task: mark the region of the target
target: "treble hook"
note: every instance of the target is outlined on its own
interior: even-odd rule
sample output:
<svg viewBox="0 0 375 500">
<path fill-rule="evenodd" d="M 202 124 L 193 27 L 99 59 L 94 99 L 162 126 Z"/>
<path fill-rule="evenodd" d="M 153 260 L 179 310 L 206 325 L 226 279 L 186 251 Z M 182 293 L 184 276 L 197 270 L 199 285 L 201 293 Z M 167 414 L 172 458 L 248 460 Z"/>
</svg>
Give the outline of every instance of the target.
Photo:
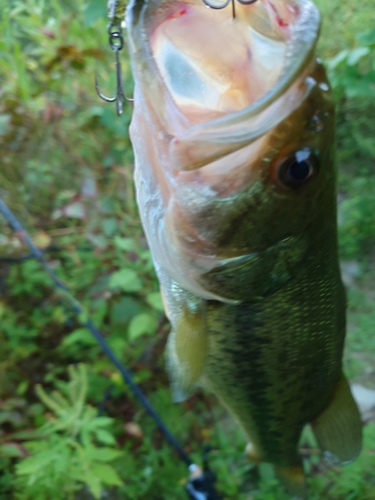
<svg viewBox="0 0 375 500">
<path fill-rule="evenodd" d="M 231 1 L 232 4 L 232 16 L 234 20 L 236 16 L 235 5 L 235 0 L 203 0 L 204 3 L 209 7 L 218 10 L 225 8 Z M 258 0 L 237 0 L 240 4 L 245 5 L 250 5 L 256 2 Z"/>
<path fill-rule="evenodd" d="M 109 30 L 109 42 L 112 49 L 115 53 L 116 79 L 116 95 L 113 97 L 107 97 L 100 92 L 97 76 L 95 76 L 95 87 L 97 94 L 100 98 L 106 102 L 116 102 L 117 112 L 119 116 L 123 113 L 123 102 L 133 102 L 133 99 L 126 97 L 123 88 L 122 75 L 122 71 L 119 53 L 122 49 L 124 45 L 124 40 L 120 30 L 112 31 L 112 25 Z"/>
</svg>

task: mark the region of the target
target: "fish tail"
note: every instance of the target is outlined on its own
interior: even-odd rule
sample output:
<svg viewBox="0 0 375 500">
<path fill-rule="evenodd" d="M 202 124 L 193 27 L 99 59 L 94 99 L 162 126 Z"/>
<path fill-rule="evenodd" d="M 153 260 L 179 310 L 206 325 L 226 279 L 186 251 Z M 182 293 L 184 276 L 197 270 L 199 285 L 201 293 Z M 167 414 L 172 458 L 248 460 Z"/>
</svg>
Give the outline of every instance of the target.
<svg viewBox="0 0 375 500">
<path fill-rule="evenodd" d="M 275 471 L 276 475 L 280 482 L 284 487 L 286 491 L 292 495 L 295 500 L 302 500 L 307 499 L 307 483 L 302 464 L 295 466 L 274 466 Z"/>
<path fill-rule="evenodd" d="M 362 426 L 361 417 L 357 406 L 351 393 L 349 385 L 343 374 L 337 386 L 332 400 L 328 407 L 312 422 L 312 428 L 319 445 L 325 455 L 326 461 L 333 465 L 345 465 L 355 460 L 360 453 L 362 445 Z"/>
</svg>

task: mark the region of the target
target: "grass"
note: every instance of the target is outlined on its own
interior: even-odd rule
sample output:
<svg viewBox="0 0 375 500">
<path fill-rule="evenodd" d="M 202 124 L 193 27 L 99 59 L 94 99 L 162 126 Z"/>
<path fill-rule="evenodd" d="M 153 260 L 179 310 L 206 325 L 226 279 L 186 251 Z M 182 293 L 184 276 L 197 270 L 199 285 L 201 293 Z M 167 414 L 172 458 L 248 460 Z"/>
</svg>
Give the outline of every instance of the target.
<svg viewBox="0 0 375 500">
<path fill-rule="evenodd" d="M 137 380 L 190 454 L 200 463 L 203 443 L 212 446 L 211 464 L 218 477 L 218 488 L 228 500 L 282 500 L 287 497 L 262 469 L 261 473 L 242 456 L 245 443 L 242 433 L 212 396 L 199 392 L 184 404 L 172 404 L 163 362 L 163 353 L 169 327 L 162 314 L 157 282 L 138 217 L 132 180 L 132 154 L 127 132 L 132 107 L 127 107 L 123 119 L 117 119 L 114 109 L 98 100 L 93 90 L 93 76 L 96 71 L 104 93 L 112 93 L 114 87 L 113 56 L 107 47 L 105 3 L 101 0 L 66 2 L 34 0 L 0 0 L 0 25 L 3 36 L 0 45 L 0 142 L 1 146 L 0 193 L 30 231 L 39 247 L 47 249 L 50 262 L 93 318 L 124 363 L 131 367 Z M 107 462 L 123 483 L 116 487 L 116 476 L 104 467 L 113 483 L 102 483 L 112 499 L 186 499 L 183 485 L 188 475 L 122 381 L 52 285 L 38 263 L 30 260 L 12 266 L 4 259 L 0 261 L 0 483 L 0 500 L 43 500 L 48 493 L 47 480 L 30 484 L 30 475 L 21 474 L 19 466 L 30 455 L 37 454 L 36 433 L 63 417 L 51 410 L 35 392 L 36 384 L 42 384 L 47 394 L 68 391 L 67 365 L 84 362 L 89 383 L 82 404 L 85 409 L 103 407 L 106 415 L 112 419 L 101 439 L 91 442 L 123 453 Z M 374 103 L 361 95 L 351 98 L 337 88 L 340 221 L 340 248 L 349 297 L 348 332 L 345 365 L 351 380 L 375 387 L 374 356 L 375 254 Z M 327 470 L 318 456 L 311 453 L 307 461 L 312 491 L 323 500 L 364 500 L 373 498 L 375 433 L 373 424 L 366 427 L 365 451 L 358 463 L 341 471 Z M 357 47 L 356 35 L 372 29 L 373 1 L 356 2 L 318 0 L 324 19 L 319 52 L 326 62 L 344 48 Z M 76 473 L 79 467 L 64 476 L 74 492 L 55 487 L 55 500 L 73 497 L 84 500 L 98 496 L 98 486 Z M 27 251 L 0 219 L 0 256 L 21 256 Z M 67 452 L 67 431 L 56 431 L 48 438 Z M 125 55 L 123 61 L 127 94 L 131 94 L 132 83 Z M 98 464 L 91 460 L 82 463 L 98 471 Z M 307 433 L 304 443 L 308 451 L 313 448 Z M 88 458 L 90 440 L 81 445 Z M 68 467 L 69 461 L 60 461 L 58 467 Z M 111 397 L 102 400 L 107 390 Z"/>
</svg>

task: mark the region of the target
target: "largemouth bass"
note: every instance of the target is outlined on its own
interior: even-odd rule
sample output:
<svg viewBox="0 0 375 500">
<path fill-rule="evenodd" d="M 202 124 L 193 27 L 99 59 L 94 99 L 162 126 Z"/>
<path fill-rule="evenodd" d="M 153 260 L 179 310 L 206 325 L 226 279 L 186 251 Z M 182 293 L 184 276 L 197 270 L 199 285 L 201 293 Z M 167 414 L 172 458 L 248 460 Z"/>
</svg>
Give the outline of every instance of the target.
<svg viewBox="0 0 375 500">
<path fill-rule="evenodd" d="M 342 370 L 346 301 L 338 264 L 336 217 L 336 173 L 334 147 L 334 110 L 329 86 L 321 62 L 313 55 L 320 27 L 320 15 L 310 0 L 260 0 L 250 5 L 236 4 L 236 18 L 232 19 L 230 7 L 220 10 L 208 9 L 201 0 L 132 0 L 127 9 L 130 54 L 135 82 L 134 111 L 130 130 L 135 156 L 135 178 L 141 218 L 152 254 L 172 329 L 168 342 L 167 365 L 176 401 L 185 399 L 197 385 L 214 392 L 242 426 L 250 442 L 246 450 L 250 460 L 273 464 L 281 480 L 292 494 L 305 498 L 306 487 L 298 444 L 303 427 L 310 422 L 320 447 L 332 464 L 345 464 L 357 458 L 361 448 L 361 419 Z"/>
</svg>

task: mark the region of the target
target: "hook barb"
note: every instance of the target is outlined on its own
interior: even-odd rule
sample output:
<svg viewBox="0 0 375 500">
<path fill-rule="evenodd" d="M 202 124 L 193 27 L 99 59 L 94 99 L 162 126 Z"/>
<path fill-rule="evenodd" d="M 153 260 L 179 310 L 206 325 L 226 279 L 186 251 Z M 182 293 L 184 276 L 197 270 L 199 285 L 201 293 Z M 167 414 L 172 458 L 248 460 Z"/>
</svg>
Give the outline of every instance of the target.
<svg viewBox="0 0 375 500">
<path fill-rule="evenodd" d="M 95 89 L 97 94 L 103 101 L 108 102 L 115 102 L 117 98 L 117 96 L 116 96 L 112 98 L 107 97 L 100 92 L 100 90 L 97 75 L 95 75 Z"/>
</svg>

